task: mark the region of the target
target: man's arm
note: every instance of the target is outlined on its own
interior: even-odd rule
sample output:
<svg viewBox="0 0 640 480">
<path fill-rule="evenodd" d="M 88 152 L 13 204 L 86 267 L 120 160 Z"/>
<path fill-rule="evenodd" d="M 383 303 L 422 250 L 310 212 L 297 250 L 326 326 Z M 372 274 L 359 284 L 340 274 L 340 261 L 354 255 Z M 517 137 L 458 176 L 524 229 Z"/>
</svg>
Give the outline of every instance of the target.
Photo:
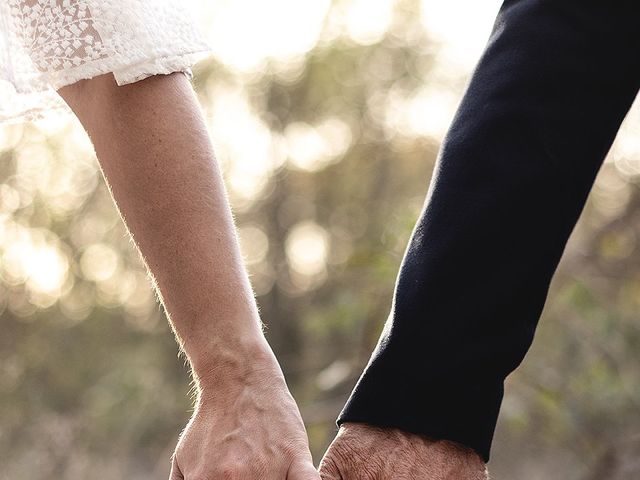
<svg viewBox="0 0 640 480">
<path fill-rule="evenodd" d="M 207 478 L 213 479 L 248 478 L 310 480 L 318 478 L 309 452 L 305 429 L 296 405 L 289 393 L 279 365 L 263 335 L 258 310 L 242 260 L 228 199 L 199 105 L 187 77 L 181 73 L 154 76 L 127 86 L 117 86 L 111 73 L 62 88 L 59 92 L 74 111 L 91 137 L 101 168 L 124 221 L 147 267 L 180 344 L 191 363 L 199 388 L 196 408 L 192 418 L 182 435 L 173 460 L 172 479 Z"/>
<path fill-rule="evenodd" d="M 640 86 L 640 44 L 636 21 L 640 8 L 635 2 L 508 0 L 503 3 L 486 46 L 442 145 L 424 208 L 413 232 L 397 279 L 392 309 L 376 349 L 337 421 L 342 430 L 354 424 L 393 427 L 429 438 L 450 440 L 471 448 L 487 461 L 502 398 L 504 378 L 520 364 L 532 341 L 551 280 L 598 171 Z M 346 441 L 336 441 L 325 458 L 340 463 L 339 452 Z M 457 476 L 423 476 L 419 478 L 468 478 Z"/>
</svg>

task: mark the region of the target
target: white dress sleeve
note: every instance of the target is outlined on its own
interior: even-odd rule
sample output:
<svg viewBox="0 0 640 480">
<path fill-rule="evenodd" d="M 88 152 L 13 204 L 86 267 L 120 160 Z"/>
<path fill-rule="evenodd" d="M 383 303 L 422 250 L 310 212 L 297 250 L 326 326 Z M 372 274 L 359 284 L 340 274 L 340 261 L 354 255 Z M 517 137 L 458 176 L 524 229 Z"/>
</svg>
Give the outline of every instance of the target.
<svg viewBox="0 0 640 480">
<path fill-rule="evenodd" d="M 181 71 L 191 77 L 191 66 L 210 51 L 210 47 L 204 39 L 184 3 L 189 0 L 0 0 L 0 122 L 39 118 L 50 109 L 67 108 L 55 90 L 78 81 L 112 71 L 118 85 L 125 85 L 156 74 L 164 74 Z"/>
</svg>

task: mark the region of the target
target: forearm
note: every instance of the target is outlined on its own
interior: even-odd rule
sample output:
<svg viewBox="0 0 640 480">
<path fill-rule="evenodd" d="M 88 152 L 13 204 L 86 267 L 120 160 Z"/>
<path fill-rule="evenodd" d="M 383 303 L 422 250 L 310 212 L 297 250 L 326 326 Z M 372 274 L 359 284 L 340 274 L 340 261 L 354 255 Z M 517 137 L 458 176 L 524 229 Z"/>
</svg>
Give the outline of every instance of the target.
<svg viewBox="0 0 640 480">
<path fill-rule="evenodd" d="M 397 280 L 393 305 L 384 335 L 338 422 L 359 422 L 391 426 L 471 446 L 487 460 L 503 393 L 503 380 L 520 364 L 529 348 L 547 296 L 549 285 L 599 168 L 640 85 L 640 62 L 627 60 L 637 42 L 631 20 L 638 11 L 637 5 L 599 2 L 522 0 L 504 2 L 488 43 L 442 145 L 426 204 L 415 228 Z"/>
<path fill-rule="evenodd" d="M 181 73 L 156 76 L 122 87 L 116 85 L 111 75 L 105 75 L 64 88 L 59 92 L 76 113 L 92 139 L 101 168 L 120 212 L 147 266 L 175 332 L 198 376 L 211 376 L 213 382 L 225 364 L 241 364 L 245 358 L 263 350 L 265 343 L 255 299 L 242 261 L 232 216 L 223 182 L 197 100 L 187 78 Z"/>
<path fill-rule="evenodd" d="M 156 76 L 127 86 L 117 87 L 109 74 L 66 88 L 59 92 L 73 108 L 91 137 L 102 169 L 121 214 L 147 265 L 177 336 L 192 364 L 199 386 L 197 403 L 190 421 L 182 433 L 172 459 L 171 478 L 175 480 L 187 478 L 261 478 L 267 480 L 320 480 L 313 466 L 302 419 L 276 359 L 263 336 L 258 310 L 243 262 L 226 192 L 197 100 L 186 77 L 178 73 L 166 76 Z"/>
</svg>

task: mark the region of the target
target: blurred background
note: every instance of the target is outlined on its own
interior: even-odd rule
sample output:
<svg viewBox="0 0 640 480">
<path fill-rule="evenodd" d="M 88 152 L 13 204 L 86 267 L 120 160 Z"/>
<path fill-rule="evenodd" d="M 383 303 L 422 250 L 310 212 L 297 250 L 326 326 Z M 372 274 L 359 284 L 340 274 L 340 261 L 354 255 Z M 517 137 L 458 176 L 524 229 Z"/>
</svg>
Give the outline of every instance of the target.
<svg viewBox="0 0 640 480">
<path fill-rule="evenodd" d="M 412 228 L 423 205 L 438 149 L 472 70 L 486 42 L 500 4 L 497 0 L 200 0 L 192 4 L 214 51 L 194 68 L 194 86 L 201 99 L 232 202 L 245 257 L 271 342 L 305 418 L 316 463 L 336 432 L 335 419 L 373 349 L 389 311 L 395 279 Z M 163 313 L 105 186 L 89 140 L 74 117 L 61 114 L 33 123 L 3 126 L 0 135 L 0 480 L 167 478 L 170 455 L 190 413 L 189 378 Z M 640 243 L 640 104 L 631 110 L 606 160 L 555 277 L 535 341 L 521 368 L 508 379 L 490 467 L 494 479 L 628 479 L 640 476 Z"/>
</svg>

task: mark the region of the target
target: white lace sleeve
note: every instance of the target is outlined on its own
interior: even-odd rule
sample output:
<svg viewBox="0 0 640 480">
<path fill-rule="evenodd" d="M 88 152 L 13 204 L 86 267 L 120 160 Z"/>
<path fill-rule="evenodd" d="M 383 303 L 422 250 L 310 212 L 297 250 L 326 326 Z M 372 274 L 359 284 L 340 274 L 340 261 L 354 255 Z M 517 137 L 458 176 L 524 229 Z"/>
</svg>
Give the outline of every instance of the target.
<svg viewBox="0 0 640 480">
<path fill-rule="evenodd" d="M 0 122 L 37 118 L 50 109 L 67 107 L 55 91 L 63 86 L 112 71 L 119 86 L 131 83 L 153 75 L 182 71 L 191 77 L 191 66 L 210 50 L 184 5 L 185 0 L 0 0 Z"/>
</svg>

